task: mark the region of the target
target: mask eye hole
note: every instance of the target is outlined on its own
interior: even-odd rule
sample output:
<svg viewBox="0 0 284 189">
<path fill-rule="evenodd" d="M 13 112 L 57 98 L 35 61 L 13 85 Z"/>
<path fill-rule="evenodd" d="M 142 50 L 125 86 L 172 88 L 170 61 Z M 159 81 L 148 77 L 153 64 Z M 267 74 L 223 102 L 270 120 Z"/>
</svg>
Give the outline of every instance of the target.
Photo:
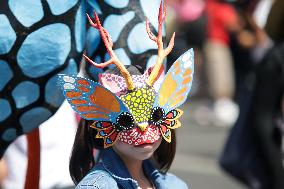
<svg viewBox="0 0 284 189">
<path fill-rule="evenodd" d="M 126 112 L 121 113 L 119 116 L 118 115 L 116 122 L 117 120 L 116 129 L 118 131 L 129 130 L 133 128 L 134 126 L 134 121 L 133 117 L 130 113 Z"/>
<path fill-rule="evenodd" d="M 164 112 L 163 108 L 158 107 L 154 107 L 156 108 L 153 108 L 151 115 L 151 122 L 155 125 L 159 125 L 161 122 L 163 118 L 165 113 Z"/>
</svg>

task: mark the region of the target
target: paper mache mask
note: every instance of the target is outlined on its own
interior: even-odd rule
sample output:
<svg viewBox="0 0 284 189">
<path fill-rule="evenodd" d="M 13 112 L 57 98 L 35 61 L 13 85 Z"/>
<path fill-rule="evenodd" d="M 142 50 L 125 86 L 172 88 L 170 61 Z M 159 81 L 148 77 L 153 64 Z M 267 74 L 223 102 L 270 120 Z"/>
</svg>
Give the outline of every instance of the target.
<svg viewBox="0 0 284 189">
<path fill-rule="evenodd" d="M 81 77 L 64 75 L 59 75 L 59 82 L 65 96 L 72 107 L 83 119 L 94 121 L 91 127 L 98 130 L 96 137 L 104 139 L 104 148 L 110 147 L 118 140 L 135 146 L 147 143 L 152 143 L 163 137 L 167 142 L 171 142 L 171 130 L 178 128 L 182 125 L 178 119 L 183 113 L 178 107 L 185 102 L 189 93 L 192 84 L 194 65 L 194 54 L 192 48 L 179 57 L 166 74 L 159 89 L 155 90 L 154 85 L 159 76 L 164 58 L 169 54 L 173 47 L 175 34 L 173 34 L 171 39 L 167 48 L 163 49 L 162 34 L 162 24 L 166 15 L 165 4 L 164 6 L 161 1 L 158 19 L 159 24 L 157 37 L 151 32 L 148 19 L 146 19 L 146 29 L 150 39 L 157 43 L 158 49 L 158 57 L 155 65 L 151 72 L 148 70 L 142 75 L 131 75 L 122 63 L 117 58 L 112 49 L 113 44 L 109 34 L 101 25 L 100 21 L 96 13 L 94 13 L 95 22 L 87 15 L 91 25 L 99 30 L 102 39 L 110 55 L 111 59 L 106 62 L 98 64 L 94 62 L 85 56 L 86 60 L 97 67 L 102 68 L 111 64 L 115 64 L 120 72 L 121 76 L 113 74 L 102 74 L 100 77 L 100 83 Z"/>
</svg>

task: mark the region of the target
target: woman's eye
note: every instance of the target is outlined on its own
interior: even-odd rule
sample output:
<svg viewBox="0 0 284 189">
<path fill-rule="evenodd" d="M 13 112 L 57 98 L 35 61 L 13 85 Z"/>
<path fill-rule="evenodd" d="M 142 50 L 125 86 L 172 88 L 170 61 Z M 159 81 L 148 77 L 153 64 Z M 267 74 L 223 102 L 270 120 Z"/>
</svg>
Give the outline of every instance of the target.
<svg viewBox="0 0 284 189">
<path fill-rule="evenodd" d="M 164 111 L 163 109 L 159 107 L 154 107 L 156 108 L 153 108 L 151 116 L 151 121 L 155 124 L 159 124 L 162 119 L 163 119 L 164 115 Z"/>
<path fill-rule="evenodd" d="M 134 121 L 133 117 L 130 113 L 126 112 L 124 112 L 120 114 L 117 118 L 117 123 L 116 127 L 117 131 L 129 130 L 133 128 L 134 126 Z"/>
</svg>

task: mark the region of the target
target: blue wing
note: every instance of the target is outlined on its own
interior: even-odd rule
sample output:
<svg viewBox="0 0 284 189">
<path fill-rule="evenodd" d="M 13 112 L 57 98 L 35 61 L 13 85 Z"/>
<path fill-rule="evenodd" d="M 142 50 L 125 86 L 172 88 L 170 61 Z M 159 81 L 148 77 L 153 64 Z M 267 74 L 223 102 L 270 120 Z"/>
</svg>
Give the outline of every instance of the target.
<svg viewBox="0 0 284 189">
<path fill-rule="evenodd" d="M 190 49 L 178 58 L 168 71 L 164 79 L 158 92 L 158 94 L 155 100 L 153 107 L 158 107 L 156 106 L 162 107 L 165 111 L 167 113 L 183 104 L 186 100 L 191 88 L 192 84 L 193 77 L 194 71 L 194 54 L 193 49 Z"/>
</svg>

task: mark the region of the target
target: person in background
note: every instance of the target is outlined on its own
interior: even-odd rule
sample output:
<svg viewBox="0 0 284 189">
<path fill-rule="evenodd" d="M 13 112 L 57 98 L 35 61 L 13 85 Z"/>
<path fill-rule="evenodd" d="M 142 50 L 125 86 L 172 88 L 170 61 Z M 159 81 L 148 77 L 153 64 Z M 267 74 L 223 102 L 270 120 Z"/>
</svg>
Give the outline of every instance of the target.
<svg viewBox="0 0 284 189">
<path fill-rule="evenodd" d="M 213 106 L 214 116 L 218 125 L 232 125 L 236 120 L 238 116 L 238 107 L 233 100 L 234 95 L 235 91 L 235 76 L 232 57 L 231 52 L 229 47 L 230 39 L 230 35 L 234 33 L 237 34 L 242 29 L 237 12 L 232 6 L 224 1 L 220 0 L 207 0 L 206 3 L 207 25 L 207 39 L 204 47 L 205 61 L 205 66 L 207 74 L 209 85 L 210 92 L 214 102 Z"/>
<path fill-rule="evenodd" d="M 176 42 L 172 52 L 167 59 L 169 63 L 173 62 L 186 50 L 190 48 L 194 48 L 195 52 L 195 74 L 195 80 L 191 95 L 198 96 L 204 95 L 205 89 L 203 82 L 203 77 L 201 76 L 203 73 L 203 58 L 202 51 L 206 38 L 206 34 L 207 30 L 206 25 L 207 24 L 206 20 L 207 20 L 205 12 L 205 0 L 168 0 L 167 3 L 170 7 L 172 11 L 168 17 L 167 23 L 166 25 L 167 33 L 171 33 L 176 30 Z M 167 39 L 168 41 L 171 39 Z"/>
<path fill-rule="evenodd" d="M 269 49 L 262 61 L 257 67 L 256 76 L 256 85 L 254 90 L 254 94 L 252 102 L 251 117 L 252 122 L 251 123 L 255 131 L 257 138 L 257 142 L 260 144 L 261 154 L 267 167 L 267 175 L 269 175 L 269 188 L 276 189 L 280 189 L 284 188 L 284 184 L 283 147 L 283 114 L 284 80 L 284 62 L 283 64 L 284 55 L 284 2 L 280 0 L 276 0 L 272 6 L 265 26 L 265 30 L 267 34 L 274 43 L 273 47 Z"/>
<path fill-rule="evenodd" d="M 283 62 L 284 56 L 284 30 L 283 26 L 284 20 L 284 5 L 283 1 L 274 1 L 271 8 L 266 4 L 268 10 L 260 12 L 270 12 L 262 25 L 257 25 L 252 16 L 250 10 L 244 15 L 247 19 L 250 31 L 254 33 L 252 43 L 247 47 L 250 47 L 254 67 L 252 71 L 253 76 L 250 88 L 244 88 L 242 102 L 240 105 L 241 110 L 241 115 L 236 124 L 232 129 L 221 158 L 221 166 L 232 175 L 250 187 L 256 189 L 280 189 L 284 188 L 283 143 L 283 105 L 284 83 L 284 66 Z M 264 31 L 260 26 L 264 27 Z"/>
</svg>

